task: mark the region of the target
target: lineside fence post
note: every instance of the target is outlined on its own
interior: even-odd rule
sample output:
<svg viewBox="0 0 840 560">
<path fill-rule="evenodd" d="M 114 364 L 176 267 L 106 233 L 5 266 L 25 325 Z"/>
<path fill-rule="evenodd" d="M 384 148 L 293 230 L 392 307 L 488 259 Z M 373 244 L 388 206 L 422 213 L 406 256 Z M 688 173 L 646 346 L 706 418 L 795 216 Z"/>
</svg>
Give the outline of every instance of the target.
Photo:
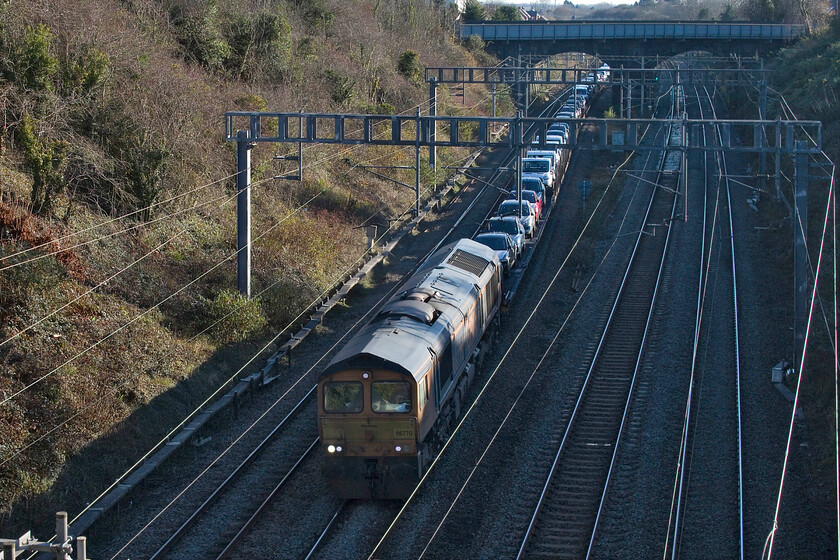
<svg viewBox="0 0 840 560">
<path fill-rule="evenodd" d="M 420 137 L 420 125 L 421 127 L 420 111 L 419 106 L 416 111 L 416 122 L 415 126 L 416 132 L 415 167 L 415 202 L 414 217 L 418 217 L 420 210 Z"/>
<path fill-rule="evenodd" d="M 57 512 L 56 517 L 56 544 L 63 544 L 68 543 L 68 512 Z M 63 547 L 56 550 L 56 556 L 57 560 L 67 560 L 68 556 Z"/>
<path fill-rule="evenodd" d="M 432 170 L 436 172 L 437 171 L 436 162 L 436 147 L 435 143 L 436 139 L 436 128 L 434 119 L 432 119 L 429 130 L 429 139 L 430 143 L 429 148 L 429 164 Z M 429 115 L 433 117 L 436 116 L 436 101 L 437 79 L 435 76 L 429 78 Z M 495 87 L 492 92 L 495 93 Z M 495 97 L 493 99 L 495 103 Z"/>
<path fill-rule="evenodd" d="M 689 144 L 688 139 L 687 113 L 683 112 L 682 116 L 681 133 L 681 162 L 682 168 L 681 170 L 684 201 L 684 222 L 687 222 L 688 204 L 688 161 L 687 152 Z"/>
<path fill-rule="evenodd" d="M 87 560 L 86 545 L 86 537 L 80 536 L 76 538 L 76 560 Z"/>
<path fill-rule="evenodd" d="M 807 230 L 807 204 L 808 164 L 807 141 L 796 141 L 794 153 L 795 164 L 794 193 L 794 292 L 794 364 L 798 369 L 804 346 L 807 326 L 808 280 L 808 259 L 806 242 Z"/>
<path fill-rule="evenodd" d="M 518 206 L 518 218 L 521 223 L 522 213 L 522 136 L 523 136 L 522 111 L 518 111 L 515 124 L 515 134 L 514 139 L 516 151 L 516 187 Z"/>
<path fill-rule="evenodd" d="M 766 126 L 762 124 L 760 139 L 762 149 L 759 154 L 759 175 L 760 173 L 759 187 L 762 192 L 766 190 L 767 160 L 767 155 L 763 148 L 767 147 L 767 137 Z M 767 84 L 762 74 L 762 78 L 759 87 L 760 92 L 759 113 L 759 119 L 763 121 L 767 119 Z"/>
<path fill-rule="evenodd" d="M 781 200 L 782 196 L 781 189 L 781 160 L 782 148 L 781 144 L 782 140 L 782 134 L 781 117 L 777 116 L 776 122 L 775 139 L 775 145 L 776 149 L 775 154 L 775 191 L 776 201 Z"/>
<path fill-rule="evenodd" d="M 237 188 L 237 281 L 238 291 L 250 300 L 251 241 L 250 236 L 250 190 L 251 168 L 251 145 L 248 131 L 240 129 L 237 133 L 237 178 L 236 182 Z"/>
</svg>

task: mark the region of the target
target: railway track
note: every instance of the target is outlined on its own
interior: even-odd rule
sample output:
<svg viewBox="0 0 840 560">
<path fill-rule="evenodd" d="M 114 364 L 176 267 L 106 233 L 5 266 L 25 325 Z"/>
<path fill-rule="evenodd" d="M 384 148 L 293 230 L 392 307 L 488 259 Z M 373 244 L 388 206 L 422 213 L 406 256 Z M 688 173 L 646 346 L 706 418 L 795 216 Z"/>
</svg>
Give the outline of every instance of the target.
<svg viewBox="0 0 840 560">
<path fill-rule="evenodd" d="M 288 435 L 286 430 L 300 430 L 304 428 L 312 412 L 314 388 L 308 392 L 282 421 L 239 464 L 149 558 L 153 560 L 178 555 L 178 543 L 186 538 L 202 542 L 203 555 L 224 559 L 230 551 L 244 536 L 267 505 L 278 493 L 316 446 L 318 442 L 317 431 L 313 429 L 314 437 L 306 438 L 296 438 L 291 450 L 280 439 L 280 435 Z M 232 504 L 238 503 L 238 513 L 232 515 L 227 507 L 222 519 L 210 520 L 216 513 L 214 505 L 223 499 Z M 243 496 L 261 495 L 261 490 L 269 496 L 263 500 L 243 499 Z M 217 535 L 215 539 L 206 535 L 208 526 L 212 526 L 212 534 Z M 221 551 L 214 555 L 213 550 Z"/>
<path fill-rule="evenodd" d="M 555 226 L 549 230 L 549 244 L 535 256 L 542 265 L 541 274 L 524 287 L 522 297 L 540 300 L 536 310 L 527 304 L 512 311 L 510 320 L 517 324 L 519 314 L 524 324 L 491 374 L 460 428 L 462 437 L 456 440 L 457 458 L 444 456 L 428 480 L 429 492 L 416 494 L 379 542 L 369 558 L 390 557 L 448 558 L 469 556 L 479 549 L 483 557 L 516 557 L 527 526 L 542 487 L 533 475 L 547 471 L 561 440 L 556 428 L 566 424 L 585 376 L 574 371 L 587 353 L 592 357 L 599 342 L 586 332 L 598 333 L 606 322 L 609 309 L 602 313 L 604 298 L 583 295 L 614 292 L 625 269 L 618 270 L 634 245 L 629 236 L 617 234 L 615 250 L 608 248 L 595 276 L 584 285 L 582 295 L 570 297 L 561 272 L 571 281 L 572 271 L 561 266 L 577 235 L 571 228 Z M 628 209 L 619 223 L 641 222 L 647 204 L 636 195 L 649 191 L 648 181 L 637 181 L 624 191 Z M 505 507 L 506 514 L 493 519 L 477 519 L 477 511 Z M 566 187 L 560 207 L 570 208 L 572 191 Z M 652 129 L 644 142 L 663 142 L 661 133 L 656 141 Z M 576 183 L 584 169 L 570 168 Z M 581 321 L 587 330 L 578 332 L 573 325 Z"/>
<path fill-rule="evenodd" d="M 657 228 L 663 227 L 670 232 L 668 225 L 675 218 L 676 202 L 676 177 L 662 172 L 675 170 L 674 159 L 667 151 L 662 154 L 656 183 L 667 188 L 653 190 L 644 221 L 604 332 L 557 452 L 518 553 L 518 558 L 581 558 L 589 555 L 612 472 L 650 320 L 670 234 L 656 233 Z"/>
<path fill-rule="evenodd" d="M 666 558 L 697 557 L 697 552 L 708 546 L 710 529 L 716 536 L 718 550 L 730 557 L 744 558 L 743 464 L 741 430 L 741 414 L 740 343 L 738 335 L 738 299 L 733 220 L 731 210 L 732 200 L 728 179 L 724 189 L 718 183 L 715 210 L 725 203 L 727 213 L 714 221 L 709 231 L 710 245 L 705 281 L 709 287 L 701 292 L 703 300 L 697 304 L 700 311 L 706 308 L 703 331 L 698 323 L 690 388 L 687 396 L 685 422 L 676 479 L 668 541 L 664 553 Z M 705 111 L 716 114 L 712 97 L 707 90 L 694 87 L 701 119 Z M 728 175 L 725 154 L 719 154 L 714 162 L 724 178 Z M 715 130 L 710 141 L 720 142 L 720 132 Z M 708 349 L 713 343 L 716 351 L 709 353 Z M 702 133 L 705 140 L 708 131 L 703 128 Z M 710 478 L 715 480 L 715 484 L 707 484 Z"/>
<path fill-rule="evenodd" d="M 331 517 L 326 526 L 320 534 L 306 556 L 304 560 L 309 560 L 315 557 L 316 553 L 320 548 L 322 544 L 326 541 L 328 536 L 339 518 L 345 509 L 348 501 L 343 501 L 339 506 L 335 513 Z"/>
<path fill-rule="evenodd" d="M 183 514 L 184 503 L 176 516 L 180 519 L 167 536 L 160 539 L 164 543 L 151 552 L 139 551 L 139 555 L 151 558 L 188 557 L 200 549 L 202 557 L 226 558 L 247 545 L 249 529 L 258 525 L 275 500 L 283 494 L 283 489 L 297 470 L 308 461 L 313 450 L 317 448 L 317 428 L 313 422 L 315 386 L 312 386 L 289 414 L 259 443 L 235 469 L 187 515 Z M 432 253 L 450 237 L 471 237 L 497 205 L 502 192 L 495 185 L 504 171 L 498 170 L 486 181 L 480 181 L 483 185 L 453 226 L 427 254 Z M 489 211 L 478 220 L 465 218 L 475 211 L 474 206 L 480 198 L 492 196 Z M 309 417 L 311 426 L 294 429 L 288 427 L 299 424 L 296 417 Z M 128 550 L 136 536 L 117 552 L 116 557 Z M 304 380 L 303 376 L 298 382 L 292 381 L 292 388 Z M 544 111 L 551 111 L 554 107 L 552 102 Z M 282 454 L 271 449 L 283 447 Z M 515 154 L 509 154 L 508 161 L 512 160 Z M 180 492 L 185 493 L 193 483 Z M 154 523 L 159 514 L 148 524 Z M 311 368 L 304 376 L 311 374 Z M 167 524 L 173 526 L 171 519 Z"/>
</svg>

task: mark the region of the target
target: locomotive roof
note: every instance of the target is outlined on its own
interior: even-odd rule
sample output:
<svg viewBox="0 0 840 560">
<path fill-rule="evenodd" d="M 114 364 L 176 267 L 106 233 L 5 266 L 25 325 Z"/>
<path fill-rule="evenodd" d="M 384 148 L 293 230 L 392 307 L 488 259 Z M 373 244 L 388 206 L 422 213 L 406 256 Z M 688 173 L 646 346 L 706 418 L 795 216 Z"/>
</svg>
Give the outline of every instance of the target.
<svg viewBox="0 0 840 560">
<path fill-rule="evenodd" d="M 453 327 L 458 324 L 471 307 L 478 294 L 477 286 L 487 282 L 493 269 L 500 266 L 494 250 L 468 239 L 463 239 L 442 248 L 426 261 L 420 268 L 382 308 L 375 318 L 368 323 L 343 347 L 326 368 L 321 377 L 352 368 L 368 369 L 375 368 L 391 369 L 413 377 L 424 374 L 431 364 L 430 348 L 438 352 L 446 345 Z"/>
</svg>

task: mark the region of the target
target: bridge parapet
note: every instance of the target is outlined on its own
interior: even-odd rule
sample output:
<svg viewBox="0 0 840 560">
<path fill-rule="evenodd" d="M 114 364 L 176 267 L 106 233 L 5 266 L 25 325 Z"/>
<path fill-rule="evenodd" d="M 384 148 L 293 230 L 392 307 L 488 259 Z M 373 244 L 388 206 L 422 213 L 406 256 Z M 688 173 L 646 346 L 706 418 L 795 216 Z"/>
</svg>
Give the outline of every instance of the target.
<svg viewBox="0 0 840 560">
<path fill-rule="evenodd" d="M 549 22 L 497 22 L 465 23 L 460 26 L 460 35 L 462 39 L 476 34 L 486 41 L 532 40 L 625 39 L 674 39 L 773 40 L 792 41 L 808 34 L 805 25 L 787 24 L 695 22 L 621 22 L 551 21 Z"/>
<path fill-rule="evenodd" d="M 596 21 L 551 21 L 547 22 L 481 22 L 460 24 L 460 38 L 466 38 L 475 34 L 491 44 L 491 49 L 501 56 L 514 56 L 527 53 L 553 54 L 575 50 L 592 54 L 621 55 L 631 54 L 672 56 L 681 52 L 700 50 L 727 55 L 731 53 L 748 54 L 774 49 L 807 35 L 807 26 L 791 24 L 697 22 L 633 21 L 614 22 Z"/>
</svg>

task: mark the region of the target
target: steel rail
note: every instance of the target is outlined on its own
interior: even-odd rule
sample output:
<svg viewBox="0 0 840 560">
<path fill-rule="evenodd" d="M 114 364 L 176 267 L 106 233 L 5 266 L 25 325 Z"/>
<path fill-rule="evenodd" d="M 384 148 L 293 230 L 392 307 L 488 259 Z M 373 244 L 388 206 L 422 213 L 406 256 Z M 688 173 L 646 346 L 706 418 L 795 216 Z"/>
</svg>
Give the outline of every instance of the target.
<svg viewBox="0 0 840 560">
<path fill-rule="evenodd" d="M 313 394 L 317 386 L 313 386 L 306 394 L 281 421 L 248 455 L 211 494 L 149 559 L 155 560 L 170 550 L 173 545 L 193 526 L 198 519 L 230 484 L 252 463 L 278 434 L 286 424 L 303 406 Z"/>
<path fill-rule="evenodd" d="M 739 514 L 740 559 L 743 560 L 744 556 L 743 469 L 742 441 L 741 394 L 740 353 L 739 342 L 739 335 L 737 281 L 735 255 L 734 232 L 731 197 L 730 181 L 726 163 L 726 156 L 723 151 L 719 156 L 726 183 L 727 201 L 730 232 L 730 244 L 732 275 L 735 355 L 736 379 L 737 418 L 738 426 L 738 492 Z M 719 127 L 715 127 L 716 134 L 720 143 L 722 143 L 722 137 Z M 716 118 L 716 111 L 712 102 L 711 107 L 712 113 Z M 704 86 L 707 95 L 709 95 L 706 87 Z"/>
<path fill-rule="evenodd" d="M 740 350 L 738 314 L 737 282 L 735 258 L 734 233 L 734 225 L 731 209 L 731 194 L 726 164 L 725 154 L 718 155 L 716 151 L 716 159 L 726 181 L 728 215 L 730 232 L 729 236 L 732 272 L 734 334 L 736 401 L 736 412 L 738 428 L 738 480 L 739 534 L 739 559 L 744 560 L 744 522 L 743 499 L 743 474 L 742 431 L 740 379 Z M 681 456 L 682 460 L 678 468 L 679 481 L 676 505 L 674 512 L 674 529 L 672 533 L 669 528 L 669 536 L 673 534 L 673 540 L 671 548 L 671 559 L 676 560 L 678 556 L 678 548 L 680 540 L 680 523 L 682 512 L 684 508 L 682 504 L 685 491 L 685 476 L 687 468 L 687 451 L 691 401 L 693 393 L 694 368 L 692 374 L 688 397 Z M 704 91 L 712 112 L 716 116 L 713 99 L 705 86 Z M 715 132 L 718 142 L 722 142 L 721 131 L 715 126 Z M 702 116 L 702 103 L 699 104 L 700 96 L 698 91 L 698 105 Z M 706 132 L 703 128 L 704 142 L 706 137 Z"/>
<path fill-rule="evenodd" d="M 676 545 L 685 473 L 685 461 L 689 436 L 691 412 L 697 360 L 699 349 L 702 318 L 702 310 L 705 299 L 704 283 L 707 279 L 703 263 L 706 252 L 705 246 L 708 209 L 708 153 L 704 151 L 703 156 L 704 206 L 702 229 L 697 301 L 694 338 L 692 352 L 692 364 L 686 400 L 686 407 L 677 464 L 675 487 L 673 494 L 671 515 L 669 521 L 663 557 L 667 559 L 667 553 L 671 536 L 671 527 L 674 527 L 673 538 L 674 551 L 671 558 L 675 558 Z M 694 86 L 696 96 L 698 100 L 698 108 L 702 117 L 702 105 L 697 87 Z M 704 126 L 702 130 L 703 142 L 706 143 L 706 131 Z"/>
<path fill-rule="evenodd" d="M 216 560 L 222 560 L 228 557 L 234 549 L 248 533 L 253 526 L 273 501 L 279 492 L 285 485 L 291 476 L 315 448 L 319 442 L 321 438 L 316 438 L 272 491 L 263 501 L 257 509 L 249 518 L 242 527 L 228 543 L 219 555 L 217 555 Z"/>
<path fill-rule="evenodd" d="M 525 555 L 525 550 L 534 531 L 538 517 L 546 501 L 550 486 L 577 419 L 581 417 L 582 403 L 594 373 L 596 364 L 601 356 L 605 341 L 609 332 L 626 285 L 644 233 L 643 228 L 639 233 L 628 264 L 621 282 L 619 289 L 600 339 L 571 416 L 535 509 L 516 559 L 519 559 Z M 647 223 L 656 195 L 660 189 L 653 189 L 643 223 Z M 632 395 L 632 388 L 635 381 L 635 370 L 621 420 L 621 426 L 623 426 L 629 400 Z M 658 166 L 661 170 L 664 165 L 667 149 L 662 149 Z M 599 506 L 599 515 L 609 480 L 606 480 Z M 611 461 L 610 473 L 615 456 L 616 445 L 614 445 Z M 594 528 L 590 539 L 590 550 L 594 534 Z"/>
<path fill-rule="evenodd" d="M 284 424 L 314 395 L 317 388 L 317 383 L 306 394 L 286 417 L 249 454 L 246 458 L 213 492 L 149 559 L 155 560 L 170 550 L 175 544 L 221 494 L 259 454 L 276 435 Z M 308 454 L 312 451 L 319 440 L 316 438 L 283 478 L 278 485 L 259 507 L 217 558 L 224 558 L 232 551 L 236 543 L 240 541 L 294 471 Z M 419 261 L 417 266 L 404 277 L 409 276 L 432 254 L 444 243 L 473 208 L 482 195 L 489 190 L 486 185 L 473 199 L 439 243 L 423 257 Z M 497 170 L 491 177 L 490 181 L 480 181 L 489 186 L 500 177 L 503 171 Z M 518 154 L 513 153 L 507 156 L 507 161 L 513 160 Z M 547 106 L 545 110 L 551 109 L 557 99 Z"/>
<path fill-rule="evenodd" d="M 587 551 L 586 559 L 590 559 L 603 508 L 616 459 L 620 442 L 632 397 L 640 364 L 655 306 L 669 245 L 671 233 L 670 226 L 667 232 L 661 260 L 658 271 L 653 294 L 636 363 L 621 422 L 615 444 L 606 480 Z M 678 198 L 675 194 L 673 199 L 670 220 L 675 220 Z M 687 133 L 683 129 L 682 134 Z"/>
<path fill-rule="evenodd" d="M 421 479 L 417 487 L 407 499 L 393 521 L 386 530 L 372 551 L 368 556 L 369 560 L 374 558 L 394 528 L 397 522 L 402 516 L 408 505 L 413 499 L 422 485 L 431 469 L 436 465 L 439 455 L 433 462 L 430 468 Z M 470 412 L 477 404 L 488 385 L 493 378 L 494 372 L 487 381 L 470 407 L 466 414 L 462 419 L 456 431 L 465 421 Z M 571 159 L 569 156 L 566 161 L 563 168 L 564 175 L 567 171 Z M 563 100 L 558 96 L 552 103 L 558 103 Z M 446 447 L 452 440 L 448 440 L 444 446 L 441 453 L 446 449 Z M 555 194 L 559 192 L 559 186 L 556 186 L 554 190 Z M 647 157 L 650 158 L 650 153 L 647 153 Z M 511 157 L 516 157 L 515 152 Z M 647 134 L 647 128 L 644 133 Z M 542 229 L 539 230 L 541 235 Z M 547 107 L 543 112 L 548 109 Z"/>
<path fill-rule="evenodd" d="M 323 530 L 305 558 L 304 560 L 309 560 L 311 559 L 323 540 L 330 530 L 346 505 L 348 501 L 344 501 L 333 515 L 324 530 Z"/>
<path fill-rule="evenodd" d="M 274 498 L 292 473 L 309 453 L 313 450 L 320 439 L 316 439 L 310 446 L 283 479 L 264 501 L 217 557 L 217 560 L 221 560 L 227 557 L 255 523 L 259 517 Z M 469 213 L 483 194 L 490 189 L 486 185 L 473 199 L 443 238 L 425 255 L 419 260 L 417 265 L 402 278 L 409 277 L 432 254 L 441 246 Z M 316 383 L 306 395 L 303 400 L 312 397 L 317 389 Z M 489 182 L 481 181 L 487 185 L 491 185 L 493 180 L 497 179 L 502 172 L 496 171 Z M 385 299 L 399 288 L 399 283 L 382 299 Z M 341 509 L 340 507 L 330 524 L 334 521 Z M 313 553 L 318 544 L 317 542 L 309 554 Z"/>
<path fill-rule="evenodd" d="M 149 559 L 155 560 L 170 550 L 175 544 L 219 496 L 224 489 L 241 474 L 242 470 L 253 461 L 276 434 L 279 430 L 306 401 L 313 396 L 317 388 L 317 383 L 306 394 L 286 417 L 272 431 L 214 491 L 199 507 Z M 223 558 L 230 553 L 235 545 L 247 532 L 268 504 L 302 461 L 314 448 L 319 440 L 315 440 L 293 466 L 271 494 L 259 507 L 244 526 L 218 557 Z M 476 196 L 461 214 L 452 227 L 436 246 L 420 259 L 417 266 L 405 276 L 410 276 L 432 253 L 440 247 L 469 213 L 483 194 L 489 189 L 485 186 Z M 480 181 L 489 186 L 499 178 L 503 171 L 498 170 L 491 177 L 491 181 Z M 551 109 L 562 99 L 558 97 L 544 108 L 543 113 Z M 518 154 L 512 153 L 506 156 L 506 161 L 512 161 Z"/>
</svg>

